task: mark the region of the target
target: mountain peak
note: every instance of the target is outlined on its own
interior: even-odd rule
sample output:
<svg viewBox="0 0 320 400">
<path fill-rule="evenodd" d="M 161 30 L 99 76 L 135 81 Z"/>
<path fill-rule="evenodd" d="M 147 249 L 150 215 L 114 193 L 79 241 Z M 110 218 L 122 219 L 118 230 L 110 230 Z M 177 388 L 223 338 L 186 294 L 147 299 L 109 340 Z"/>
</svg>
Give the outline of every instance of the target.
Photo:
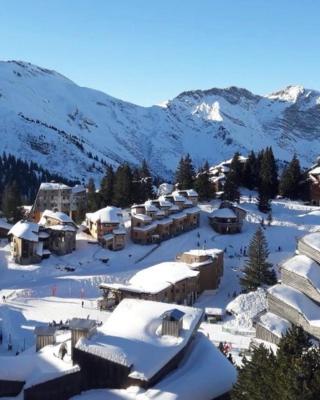
<svg viewBox="0 0 320 400">
<path fill-rule="evenodd" d="M 274 92 L 266 96 L 267 97 L 271 99 L 278 100 L 286 101 L 295 103 L 298 99 L 299 97 L 305 93 L 306 89 L 301 85 L 289 85 L 283 89 L 276 92 Z"/>
</svg>

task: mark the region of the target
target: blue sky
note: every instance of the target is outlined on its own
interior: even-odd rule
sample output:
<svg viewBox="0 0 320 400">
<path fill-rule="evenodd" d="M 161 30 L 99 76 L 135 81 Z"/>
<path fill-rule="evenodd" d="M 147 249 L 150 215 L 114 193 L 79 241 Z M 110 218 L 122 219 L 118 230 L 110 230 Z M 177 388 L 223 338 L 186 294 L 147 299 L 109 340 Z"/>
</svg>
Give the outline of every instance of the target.
<svg viewBox="0 0 320 400">
<path fill-rule="evenodd" d="M 9 0 L 2 0 L 0 11 L 0 52 L 2 60 L 13 59 L 22 60 L 59 71 L 80 85 L 98 89 L 116 97 L 143 105 L 151 105 L 175 96 L 185 90 L 224 87 L 234 85 L 244 87 L 256 93 L 263 94 L 279 89 L 289 84 L 301 84 L 309 88 L 320 89 L 320 1 L 314 0 L 136 0 Z"/>
</svg>

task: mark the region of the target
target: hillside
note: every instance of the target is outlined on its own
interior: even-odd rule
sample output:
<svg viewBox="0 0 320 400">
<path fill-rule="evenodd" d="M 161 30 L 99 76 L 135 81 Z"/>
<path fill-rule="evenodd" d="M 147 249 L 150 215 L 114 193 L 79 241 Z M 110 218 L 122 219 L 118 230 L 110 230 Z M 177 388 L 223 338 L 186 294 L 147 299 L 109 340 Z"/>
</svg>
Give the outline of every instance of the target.
<svg viewBox="0 0 320 400">
<path fill-rule="evenodd" d="M 23 62 L 0 62 L 0 150 L 16 155 L 26 160 L 32 160 L 55 173 L 61 174 L 71 179 L 78 178 L 87 180 L 88 176 L 100 174 L 103 167 L 101 161 L 116 165 L 124 160 L 137 165 L 144 157 L 148 160 L 154 172 L 164 177 L 170 177 L 182 153 L 190 152 L 196 165 L 200 164 L 206 159 L 213 163 L 231 157 L 236 150 L 245 153 L 252 149 L 257 150 L 268 145 L 272 146 L 277 157 L 282 160 L 290 159 L 295 150 L 305 165 L 313 162 L 320 152 L 320 93 L 297 86 L 290 86 L 280 91 L 264 97 L 239 88 L 200 90 L 185 92 L 159 106 L 143 107 L 116 99 L 101 92 L 79 86 L 58 73 Z"/>
</svg>

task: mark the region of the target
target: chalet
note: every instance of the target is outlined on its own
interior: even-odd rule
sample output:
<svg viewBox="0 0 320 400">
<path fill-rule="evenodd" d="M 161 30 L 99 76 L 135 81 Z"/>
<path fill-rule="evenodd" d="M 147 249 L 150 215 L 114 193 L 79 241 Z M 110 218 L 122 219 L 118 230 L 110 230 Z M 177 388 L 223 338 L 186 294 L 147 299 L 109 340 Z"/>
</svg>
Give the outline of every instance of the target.
<svg viewBox="0 0 320 400">
<path fill-rule="evenodd" d="M 11 253 L 14 260 L 17 263 L 25 265 L 40 262 L 45 254 L 49 254 L 47 249 L 45 249 L 46 240 L 49 238 L 49 234 L 46 230 L 41 228 L 38 224 L 31 222 L 22 220 L 17 223 L 12 227 L 8 233 L 11 243 Z"/>
<path fill-rule="evenodd" d="M 42 215 L 45 210 L 57 211 L 62 212 L 76 219 L 83 213 L 87 206 L 87 198 L 86 189 L 80 185 L 76 185 L 75 187 L 71 187 L 62 183 L 48 182 L 46 183 L 41 183 L 34 203 L 31 210 L 31 216 L 35 221 L 39 221 Z"/>
<path fill-rule="evenodd" d="M 11 243 L 11 254 L 16 263 L 27 265 L 25 264 L 39 263 L 43 258 L 49 257 L 51 253 L 58 255 L 62 255 L 70 253 L 76 248 L 76 237 L 77 227 L 69 216 L 61 212 L 54 212 L 49 210 L 45 210 L 38 224 L 37 223 L 23 220 L 13 226 L 8 233 Z"/>
<path fill-rule="evenodd" d="M 203 310 L 178 305 L 173 308 L 171 304 L 133 299 L 125 299 L 117 307 L 103 326 L 97 329 L 97 333 L 89 339 L 82 338 L 76 344 L 73 350 L 73 362 L 79 365 L 85 378 L 92 388 L 102 387 L 121 388 L 126 388 L 130 386 L 137 386 L 147 389 L 160 381 L 178 366 L 196 335 L 199 326 L 203 318 Z M 174 341 L 169 337 L 174 336 Z"/>
<path fill-rule="evenodd" d="M 192 305 L 197 297 L 200 290 L 199 285 L 199 272 L 191 269 L 190 266 L 182 262 L 164 262 L 142 270 L 137 273 L 126 283 L 103 283 L 99 286 L 103 293 L 103 298 L 99 300 L 99 304 L 100 308 L 109 308 L 120 303 L 125 298 L 132 298 L 159 301 L 168 303 L 187 304 Z"/>
<path fill-rule="evenodd" d="M 148 200 L 143 204 L 133 205 L 131 209 L 131 238 L 136 243 L 142 244 L 157 243 L 195 228 L 199 226 L 200 214 L 200 209 L 196 207 L 198 196 L 194 190 L 180 191 L 186 194 L 186 198 L 177 191 L 169 195 L 162 196 L 154 200 Z"/>
<path fill-rule="evenodd" d="M 122 224 L 122 210 L 116 207 L 109 206 L 92 213 L 86 213 L 86 225 L 92 237 L 98 240 L 98 241 L 102 246 L 111 250 L 119 250 L 123 249 L 125 245 L 126 231 Z"/>
<path fill-rule="evenodd" d="M 268 313 L 274 314 L 282 320 L 280 322 L 273 318 L 272 332 L 269 325 L 262 320 L 270 318 L 270 316 L 261 316 L 257 323 L 257 337 L 262 338 L 269 337 L 269 339 L 276 343 L 274 332 L 285 325 L 284 320 L 288 323 L 302 326 L 303 329 L 318 339 L 320 339 L 320 238 L 320 232 L 315 232 L 306 235 L 298 240 L 298 254 L 284 262 L 281 267 L 281 284 L 278 284 L 268 289 L 267 293 Z"/>
<path fill-rule="evenodd" d="M 178 260 L 187 264 L 194 270 L 199 272 L 199 292 L 207 290 L 217 289 L 220 283 L 221 278 L 223 275 L 223 264 L 224 254 L 223 250 L 217 249 L 197 249 L 185 252 L 177 256 L 177 260 Z"/>
<path fill-rule="evenodd" d="M 243 221 L 246 215 L 246 211 L 240 207 L 229 202 L 222 202 L 219 209 L 213 211 L 209 216 L 209 222 L 215 231 L 222 234 L 232 234 L 241 232 Z"/>
<path fill-rule="evenodd" d="M 67 214 L 60 212 L 56 212 L 45 209 L 39 222 L 39 225 L 45 228 L 49 234 L 48 242 L 47 246 L 49 250 L 53 253 L 57 255 L 64 255 L 70 253 L 75 250 L 76 246 L 76 238 L 77 226 L 73 221 Z"/>
</svg>

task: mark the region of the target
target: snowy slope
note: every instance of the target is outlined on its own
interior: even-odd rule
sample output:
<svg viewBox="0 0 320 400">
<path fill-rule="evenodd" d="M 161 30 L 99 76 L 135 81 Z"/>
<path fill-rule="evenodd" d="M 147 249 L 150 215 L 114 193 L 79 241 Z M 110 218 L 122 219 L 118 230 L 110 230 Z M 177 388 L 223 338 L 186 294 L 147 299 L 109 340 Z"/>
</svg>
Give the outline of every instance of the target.
<svg viewBox="0 0 320 400">
<path fill-rule="evenodd" d="M 297 86 L 291 86 L 265 97 L 255 95 L 244 89 L 237 88 L 201 90 L 185 92 L 159 106 L 143 107 L 119 100 L 98 91 L 80 87 L 58 73 L 23 62 L 0 62 L 0 151 L 10 152 L 28 160 L 33 160 L 45 167 L 71 178 L 86 178 L 99 173 L 101 159 L 116 165 L 124 160 L 137 165 L 144 158 L 148 159 L 154 172 L 167 177 L 171 175 L 182 153 L 190 152 L 197 166 L 206 159 L 213 163 L 231 157 L 236 150 L 245 153 L 250 150 L 272 145 L 278 159 L 289 159 L 296 150 L 305 164 L 313 162 L 320 150 L 320 111 L 320 93 Z"/>
</svg>

